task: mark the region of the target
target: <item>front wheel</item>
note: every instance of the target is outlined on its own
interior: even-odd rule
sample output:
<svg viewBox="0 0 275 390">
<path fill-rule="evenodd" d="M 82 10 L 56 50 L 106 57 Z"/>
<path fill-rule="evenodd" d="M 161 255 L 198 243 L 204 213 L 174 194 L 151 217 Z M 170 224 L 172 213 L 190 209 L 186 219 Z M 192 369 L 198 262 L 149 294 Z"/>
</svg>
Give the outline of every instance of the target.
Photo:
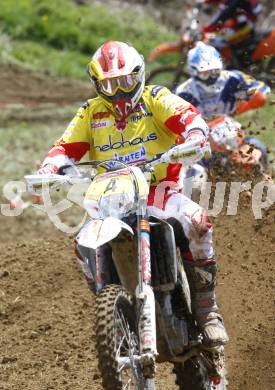
<svg viewBox="0 0 275 390">
<path fill-rule="evenodd" d="M 122 287 L 114 285 L 109 285 L 102 290 L 98 296 L 96 302 L 97 308 L 96 341 L 99 364 L 99 368 L 102 376 L 103 386 L 104 390 L 122 390 L 126 389 L 139 390 L 155 390 L 155 384 L 154 379 L 148 379 L 144 377 L 141 364 L 138 358 L 139 354 L 137 324 L 135 308 L 130 297 Z"/>
<path fill-rule="evenodd" d="M 149 84 L 162 85 L 172 90 L 189 77 L 187 73 L 182 69 L 176 66 L 171 66 L 167 65 L 169 66 L 161 66 L 151 71 L 146 79 L 146 83 Z"/>
</svg>

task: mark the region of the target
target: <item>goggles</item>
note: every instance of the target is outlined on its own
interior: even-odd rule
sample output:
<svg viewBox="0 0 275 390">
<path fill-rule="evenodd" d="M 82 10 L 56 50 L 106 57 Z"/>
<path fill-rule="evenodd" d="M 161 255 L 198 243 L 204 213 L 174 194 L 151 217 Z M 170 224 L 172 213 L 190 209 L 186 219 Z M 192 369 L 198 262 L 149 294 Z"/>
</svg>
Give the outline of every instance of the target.
<svg viewBox="0 0 275 390">
<path fill-rule="evenodd" d="M 139 71 L 138 73 L 134 73 L 127 75 L 110 78 L 105 79 L 100 81 L 98 79 L 97 83 L 101 91 L 107 95 L 108 95 L 112 96 L 116 94 L 118 90 L 122 90 L 124 92 L 130 92 L 134 90 L 134 89 L 138 84 L 141 80 L 141 76 Z"/>
<path fill-rule="evenodd" d="M 220 69 L 211 69 L 213 70 L 202 71 L 197 73 L 197 78 L 204 81 L 209 79 L 210 78 L 217 78 L 219 77 L 221 72 Z"/>
</svg>

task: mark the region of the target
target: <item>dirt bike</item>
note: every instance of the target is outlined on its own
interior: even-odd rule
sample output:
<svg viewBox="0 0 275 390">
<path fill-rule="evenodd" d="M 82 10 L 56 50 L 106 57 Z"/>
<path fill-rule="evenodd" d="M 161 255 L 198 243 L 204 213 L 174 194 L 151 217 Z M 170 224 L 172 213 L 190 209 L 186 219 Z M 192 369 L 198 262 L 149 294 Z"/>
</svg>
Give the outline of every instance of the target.
<svg viewBox="0 0 275 390">
<path fill-rule="evenodd" d="M 164 220 L 147 214 L 147 200 L 151 178 L 155 165 L 170 161 L 177 155 L 177 145 L 173 150 L 173 154 L 164 153 L 149 161 L 130 166 L 116 160 L 92 161 L 76 164 L 75 168 L 88 168 L 87 172 L 69 175 L 67 170 L 70 166 L 60 167 L 58 175 L 28 175 L 26 179 L 29 191 L 37 195 L 43 193 L 42 186 L 48 185 L 53 190 L 65 184 L 84 182 L 89 183 L 83 204 L 92 219 L 84 225 L 77 236 L 78 249 L 82 250 L 95 281 L 96 299 L 96 345 L 104 389 L 109 390 L 133 389 L 140 390 L 155 390 L 156 362 L 173 362 L 179 390 L 226 390 L 226 385 L 223 346 L 212 350 L 203 347 L 202 336 L 192 316 L 190 293 L 179 250 L 184 244 L 184 234 L 181 226 L 175 218 Z M 209 145 L 202 148 L 196 143 L 188 145 L 181 153 L 180 158 L 181 163 L 193 163 L 209 153 Z M 91 175 L 89 167 L 97 173 Z"/>
<path fill-rule="evenodd" d="M 189 6 L 186 13 L 187 21 L 186 25 L 181 34 L 180 41 L 176 42 L 168 42 L 162 43 L 151 51 L 147 58 L 147 62 L 152 62 L 161 56 L 173 53 L 179 53 L 179 57 L 176 65 L 163 65 L 151 70 L 146 79 L 146 83 L 164 85 L 173 89 L 181 82 L 190 77 L 186 67 L 186 62 L 188 51 L 194 46 L 197 41 L 201 40 L 214 46 L 221 54 L 227 69 L 237 69 L 246 72 L 259 79 L 268 82 L 274 81 L 275 67 L 275 28 L 273 27 L 275 16 L 274 12 L 269 15 L 262 30 L 258 30 L 242 42 L 234 45 L 224 41 L 221 48 L 221 38 L 213 33 L 203 33 L 200 31 L 198 17 L 199 17 L 200 7 Z"/>
<path fill-rule="evenodd" d="M 203 160 L 190 167 L 183 167 L 181 171 L 181 176 L 183 191 L 186 196 L 191 197 L 195 202 L 199 202 L 203 186 L 208 181 L 215 181 L 222 178 L 222 180 L 233 178 L 233 175 L 239 174 L 240 178 L 244 178 L 247 173 L 252 179 L 252 174 L 263 175 L 267 172 L 268 164 L 267 150 L 263 144 L 257 139 L 246 135 L 240 123 L 231 117 L 226 115 L 222 115 L 208 122 L 210 132 L 209 137 L 212 153 L 211 160 L 207 161 Z M 189 192 L 192 188 L 192 193 Z"/>
</svg>

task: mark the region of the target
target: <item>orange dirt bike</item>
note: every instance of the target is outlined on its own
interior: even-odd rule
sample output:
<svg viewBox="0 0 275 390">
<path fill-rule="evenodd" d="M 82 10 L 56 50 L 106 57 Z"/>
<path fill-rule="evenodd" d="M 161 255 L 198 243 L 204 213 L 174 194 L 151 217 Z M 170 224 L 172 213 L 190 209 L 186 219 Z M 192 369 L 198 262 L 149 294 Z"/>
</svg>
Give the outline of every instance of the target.
<svg viewBox="0 0 275 390">
<path fill-rule="evenodd" d="M 187 71 L 186 65 L 187 53 L 194 45 L 196 41 L 201 40 L 214 46 L 219 50 L 223 58 L 226 67 L 241 70 L 247 72 L 257 78 L 267 82 L 274 81 L 275 75 L 275 28 L 273 28 L 273 22 L 275 18 L 275 12 L 271 13 L 265 22 L 261 30 L 257 30 L 254 34 L 240 43 L 235 45 L 229 45 L 227 41 L 225 47 L 219 47 L 222 39 L 213 33 L 201 33 L 198 20 L 200 7 L 188 7 L 187 12 L 188 27 L 184 28 L 179 42 L 169 42 L 163 43 L 158 46 L 148 55 L 147 60 L 149 62 L 155 61 L 158 57 L 172 53 L 179 53 L 179 58 L 176 65 L 165 65 L 157 67 L 150 72 L 146 80 L 147 83 L 164 85 L 172 89 L 176 87 L 181 82 L 190 77 Z"/>
<path fill-rule="evenodd" d="M 74 166 L 74 175 L 69 175 L 70 166 L 61 167 L 59 172 L 66 175 L 34 175 L 26 176 L 29 191 L 36 194 L 48 184 L 48 188 L 56 189 L 63 185 L 83 182 L 88 184 L 83 204 L 91 218 L 82 228 L 76 238 L 78 247 L 84 258 L 94 280 L 96 295 L 96 345 L 104 389 L 109 390 L 157 390 L 155 380 L 156 362 L 172 362 L 177 378 L 177 383 L 180 390 L 225 390 L 226 386 L 223 346 L 210 350 L 203 347 L 201 334 L 193 318 L 191 308 L 190 292 L 179 249 L 185 239 L 182 228 L 175 218 L 162 219 L 147 215 L 147 201 L 152 174 L 155 165 L 172 160 L 170 150 L 150 161 L 131 166 L 116 160 L 82 162 Z M 195 142 L 183 149 L 178 155 L 183 163 L 191 163 L 201 159 L 210 150 L 207 144 L 203 149 Z M 172 159 L 178 152 L 177 145 L 172 151 Z"/>
<path fill-rule="evenodd" d="M 201 195 L 204 190 L 204 186 L 209 181 L 224 180 L 231 175 L 236 181 L 236 173 L 242 179 L 248 175 L 251 179 L 255 174 L 259 177 L 267 177 L 267 172 L 272 170 L 268 165 L 268 157 L 266 148 L 260 140 L 246 135 L 239 122 L 229 116 L 224 115 L 207 122 L 210 130 L 209 139 L 212 152 L 211 159 L 203 160 L 191 166 L 185 166 L 181 169 L 182 193 L 199 204 Z"/>
</svg>

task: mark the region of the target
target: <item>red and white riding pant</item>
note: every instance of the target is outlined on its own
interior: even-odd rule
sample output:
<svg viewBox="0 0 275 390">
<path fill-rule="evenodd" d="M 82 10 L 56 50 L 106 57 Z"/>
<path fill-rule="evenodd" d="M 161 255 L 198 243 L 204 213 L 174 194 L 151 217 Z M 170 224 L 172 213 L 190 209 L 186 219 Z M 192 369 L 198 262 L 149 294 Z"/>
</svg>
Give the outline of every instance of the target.
<svg viewBox="0 0 275 390">
<path fill-rule="evenodd" d="M 185 234 L 189 242 L 189 246 L 190 252 L 184 254 L 185 260 L 195 261 L 205 261 L 210 260 L 214 261 L 213 239 L 212 235 L 213 231 L 212 225 L 205 210 L 201 208 L 198 204 L 194 202 L 189 198 L 182 194 L 176 191 L 170 191 L 163 204 L 155 201 L 153 204 L 148 206 L 148 214 L 164 219 L 174 217 L 181 223 Z"/>
</svg>

